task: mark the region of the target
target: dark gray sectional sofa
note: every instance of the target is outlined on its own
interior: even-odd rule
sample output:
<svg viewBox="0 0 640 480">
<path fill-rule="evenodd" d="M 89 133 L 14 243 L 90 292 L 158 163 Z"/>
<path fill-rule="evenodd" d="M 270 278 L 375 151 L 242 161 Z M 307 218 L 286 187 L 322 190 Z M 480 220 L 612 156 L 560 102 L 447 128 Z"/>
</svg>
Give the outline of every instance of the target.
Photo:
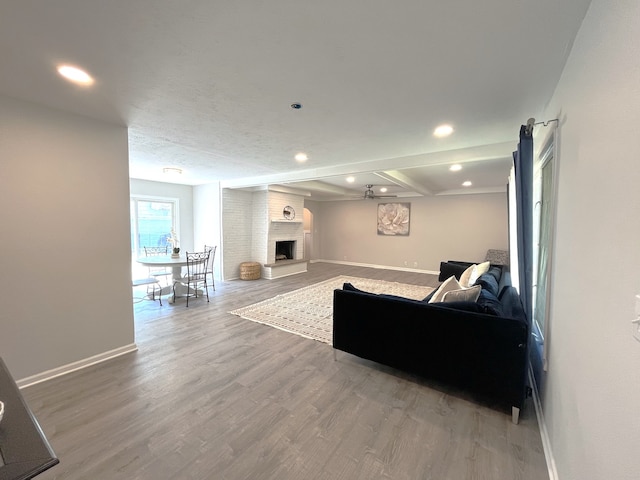
<svg viewBox="0 0 640 480">
<path fill-rule="evenodd" d="M 529 329 L 518 293 L 512 285 L 507 267 L 491 266 L 490 270 L 478 278 L 476 284 L 483 286 L 477 302 L 428 303 L 429 297 L 421 301 L 360 291 L 348 284 L 334 291 L 333 308 L 333 348 L 452 386 L 493 407 L 512 414 L 512 419 L 516 424 L 528 391 L 527 382 Z"/>
</svg>

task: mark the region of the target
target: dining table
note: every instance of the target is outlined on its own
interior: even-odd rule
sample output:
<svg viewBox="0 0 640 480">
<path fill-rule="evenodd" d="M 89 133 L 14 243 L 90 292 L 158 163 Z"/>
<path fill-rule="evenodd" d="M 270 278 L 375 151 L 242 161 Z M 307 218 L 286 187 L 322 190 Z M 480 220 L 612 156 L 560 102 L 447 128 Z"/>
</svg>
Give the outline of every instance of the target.
<svg viewBox="0 0 640 480">
<path fill-rule="evenodd" d="M 167 255 L 165 256 L 150 256 L 137 258 L 136 262 L 148 267 L 162 267 L 171 268 L 172 274 L 172 278 L 171 285 L 161 287 L 160 295 L 171 295 L 168 300 L 170 304 L 174 302 L 173 294 L 175 289 L 175 298 L 186 296 L 189 289 L 193 295 L 194 289 L 196 294 L 200 295 L 204 293 L 201 289 L 187 288 L 186 278 L 182 274 L 182 270 L 187 264 L 187 260 L 186 255 L 172 256 L 174 255 Z"/>
</svg>

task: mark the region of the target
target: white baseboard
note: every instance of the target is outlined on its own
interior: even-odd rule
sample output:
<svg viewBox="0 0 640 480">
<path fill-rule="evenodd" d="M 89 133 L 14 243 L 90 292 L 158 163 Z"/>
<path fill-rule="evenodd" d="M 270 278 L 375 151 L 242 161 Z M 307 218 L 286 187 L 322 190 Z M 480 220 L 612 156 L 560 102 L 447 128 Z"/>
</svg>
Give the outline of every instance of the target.
<svg viewBox="0 0 640 480">
<path fill-rule="evenodd" d="M 371 268 L 391 270 L 411 272 L 419 273 L 432 274 L 439 275 L 439 271 L 424 270 L 415 268 L 390 266 L 386 265 L 369 264 L 353 262 L 344 261 L 328 260 L 319 259 L 317 260 L 310 261 L 310 263 L 314 263 L 319 262 L 336 264 L 365 267 Z"/>
<path fill-rule="evenodd" d="M 549 479 L 552 480 L 559 480 L 554 457 L 547 429 L 535 379 L 531 365 L 529 365 L 529 379 L 532 389 L 532 393 L 535 410 L 542 442 L 545 457 L 548 469 Z"/>
<path fill-rule="evenodd" d="M 133 343 L 112 350 L 65 365 L 28 377 L 18 380 L 16 383 L 20 389 L 24 388 L 79 370 L 95 364 L 103 362 L 117 357 L 137 350 L 137 345 Z"/>
</svg>

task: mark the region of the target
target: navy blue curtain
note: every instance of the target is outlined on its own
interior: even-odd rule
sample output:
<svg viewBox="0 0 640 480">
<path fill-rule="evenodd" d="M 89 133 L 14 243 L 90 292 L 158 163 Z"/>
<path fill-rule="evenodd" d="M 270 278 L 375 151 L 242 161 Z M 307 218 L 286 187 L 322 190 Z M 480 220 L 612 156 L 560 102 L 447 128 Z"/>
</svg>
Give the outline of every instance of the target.
<svg viewBox="0 0 640 480">
<path fill-rule="evenodd" d="M 520 295 L 529 324 L 531 324 L 532 316 L 532 284 L 533 262 L 533 151 L 532 129 L 527 129 L 526 125 L 522 125 L 520 131 L 520 138 L 517 150 L 513 153 L 516 190 L 517 227 L 518 261 Z"/>
</svg>

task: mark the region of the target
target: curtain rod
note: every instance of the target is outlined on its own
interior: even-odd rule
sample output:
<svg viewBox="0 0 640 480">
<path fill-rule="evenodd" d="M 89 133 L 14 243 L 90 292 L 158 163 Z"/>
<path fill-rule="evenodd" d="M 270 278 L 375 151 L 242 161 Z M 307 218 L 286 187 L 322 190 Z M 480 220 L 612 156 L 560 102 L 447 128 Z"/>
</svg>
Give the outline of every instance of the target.
<svg viewBox="0 0 640 480">
<path fill-rule="evenodd" d="M 559 119 L 552 119 L 545 121 L 537 122 L 536 124 L 535 119 L 536 118 L 529 118 L 527 121 L 526 128 L 526 132 L 529 136 L 533 131 L 533 127 L 537 125 L 542 125 L 546 127 L 552 122 L 559 122 Z"/>
</svg>

